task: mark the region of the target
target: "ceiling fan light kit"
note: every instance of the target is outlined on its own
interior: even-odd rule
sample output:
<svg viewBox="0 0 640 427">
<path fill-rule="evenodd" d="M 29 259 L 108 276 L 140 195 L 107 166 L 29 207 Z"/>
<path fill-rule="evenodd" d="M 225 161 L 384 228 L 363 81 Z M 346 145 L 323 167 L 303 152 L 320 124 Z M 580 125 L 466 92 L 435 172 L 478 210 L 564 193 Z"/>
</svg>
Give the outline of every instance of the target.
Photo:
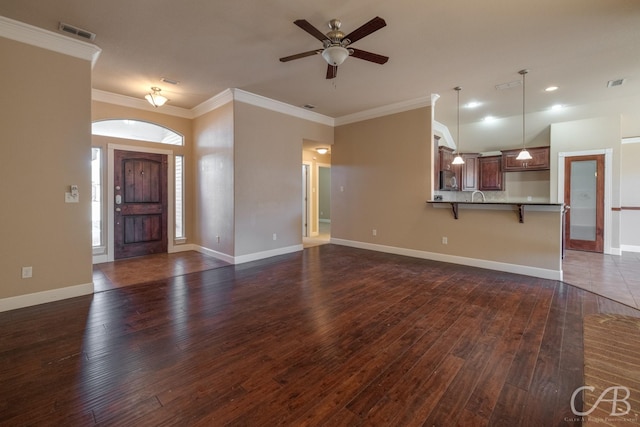
<svg viewBox="0 0 640 427">
<path fill-rule="evenodd" d="M 383 64 L 387 62 L 389 58 L 385 56 L 348 47 L 353 43 L 386 26 L 386 22 L 381 17 L 375 17 L 352 32 L 346 35 L 340 30 L 341 25 L 341 21 L 337 19 L 330 20 L 328 24 L 331 31 L 324 34 L 307 21 L 303 19 L 294 21 L 293 23 L 323 43 L 323 48 L 305 52 L 280 58 L 280 62 L 287 62 L 293 60 L 315 55 L 320 53 L 328 65 L 327 68 L 326 78 L 331 79 L 337 77 L 337 67 L 343 63 L 350 56 L 379 64 Z"/>
<path fill-rule="evenodd" d="M 322 56 L 328 64 L 335 66 L 341 65 L 346 59 L 349 55 L 349 51 L 345 48 L 341 46 L 332 46 L 325 48 L 322 52 Z"/>
</svg>

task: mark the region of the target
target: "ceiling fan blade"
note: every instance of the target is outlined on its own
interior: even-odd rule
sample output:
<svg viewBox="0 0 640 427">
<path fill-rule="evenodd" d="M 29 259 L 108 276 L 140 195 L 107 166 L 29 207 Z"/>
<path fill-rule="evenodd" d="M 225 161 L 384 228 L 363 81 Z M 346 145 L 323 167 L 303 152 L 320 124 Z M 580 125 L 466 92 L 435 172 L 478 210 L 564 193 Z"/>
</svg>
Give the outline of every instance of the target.
<svg viewBox="0 0 640 427">
<path fill-rule="evenodd" d="M 385 64 L 389 59 L 389 57 L 369 52 L 353 48 L 350 48 L 353 52 L 351 56 L 379 64 Z"/>
<path fill-rule="evenodd" d="M 349 40 L 351 44 L 386 26 L 385 20 L 379 17 L 376 17 L 371 20 L 355 30 L 349 34 L 344 37 Z"/>
<path fill-rule="evenodd" d="M 330 64 L 328 64 L 327 70 L 326 79 L 332 79 L 336 77 L 337 75 L 337 71 L 338 67 Z"/>
<path fill-rule="evenodd" d="M 315 55 L 321 53 L 323 49 L 318 49 L 310 51 L 309 51 L 289 56 L 278 59 L 282 62 L 287 62 L 293 60 L 302 58 Z"/>
<path fill-rule="evenodd" d="M 329 40 L 326 35 L 321 32 L 311 24 L 307 21 L 303 19 L 301 19 L 294 21 L 295 26 L 296 25 L 314 37 L 321 41 Z"/>
</svg>

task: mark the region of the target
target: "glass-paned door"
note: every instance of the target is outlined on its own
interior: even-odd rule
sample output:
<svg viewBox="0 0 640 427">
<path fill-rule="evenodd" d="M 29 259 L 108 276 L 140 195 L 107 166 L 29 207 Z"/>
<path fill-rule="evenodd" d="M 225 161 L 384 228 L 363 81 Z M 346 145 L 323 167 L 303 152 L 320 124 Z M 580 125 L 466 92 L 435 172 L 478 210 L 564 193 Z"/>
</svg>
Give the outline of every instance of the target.
<svg viewBox="0 0 640 427">
<path fill-rule="evenodd" d="M 573 249 L 597 252 L 603 252 L 604 206 L 604 155 L 597 155 L 593 156 L 565 157 L 565 244 L 567 249 Z"/>
</svg>

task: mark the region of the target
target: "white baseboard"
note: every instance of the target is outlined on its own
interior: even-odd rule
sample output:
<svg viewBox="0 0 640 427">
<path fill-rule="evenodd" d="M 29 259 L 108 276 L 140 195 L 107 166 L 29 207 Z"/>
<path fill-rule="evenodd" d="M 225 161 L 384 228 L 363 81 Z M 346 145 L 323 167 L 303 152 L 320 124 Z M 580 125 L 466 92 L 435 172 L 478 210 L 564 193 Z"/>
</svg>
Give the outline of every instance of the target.
<svg viewBox="0 0 640 427">
<path fill-rule="evenodd" d="M 194 244 L 181 244 L 177 245 L 174 245 L 170 248 L 168 249 L 168 253 L 174 253 L 190 251 L 199 251 L 199 246 Z"/>
<path fill-rule="evenodd" d="M 93 258 L 92 262 L 93 264 L 97 264 L 109 262 L 108 257 L 108 255 L 104 254 L 100 254 L 102 255 L 93 255 Z"/>
<path fill-rule="evenodd" d="M 196 245 L 189 245 L 193 246 L 193 250 L 197 251 L 201 253 L 212 257 L 229 263 L 234 265 L 234 257 L 227 254 L 216 251 L 202 246 Z"/>
<path fill-rule="evenodd" d="M 640 246 L 632 245 L 621 245 L 620 248 L 620 252 L 640 252 Z"/>
<path fill-rule="evenodd" d="M 450 255 L 396 247 L 362 242 L 331 238 L 330 243 L 381 252 L 437 261 L 469 266 L 536 277 L 553 280 L 562 280 L 563 274 L 562 270 L 553 270 L 507 263 Z"/>
<path fill-rule="evenodd" d="M 271 250 L 244 255 L 234 257 L 202 246 L 194 245 L 195 246 L 194 250 L 209 256 L 222 260 L 231 264 L 239 264 L 263 259 L 295 252 L 302 251 L 304 246 L 300 244 L 287 247 L 279 248 Z"/>
<path fill-rule="evenodd" d="M 269 258 L 275 256 L 287 254 L 304 250 L 302 244 L 297 244 L 299 245 L 294 245 L 261 252 L 238 256 L 234 258 L 234 264 L 238 264 Z"/>
<path fill-rule="evenodd" d="M 1 299 L 0 300 L 0 312 L 12 310 L 27 307 L 56 301 L 85 295 L 93 294 L 94 290 L 94 286 L 93 283 L 87 283 L 68 287 L 50 290 Z"/>
</svg>

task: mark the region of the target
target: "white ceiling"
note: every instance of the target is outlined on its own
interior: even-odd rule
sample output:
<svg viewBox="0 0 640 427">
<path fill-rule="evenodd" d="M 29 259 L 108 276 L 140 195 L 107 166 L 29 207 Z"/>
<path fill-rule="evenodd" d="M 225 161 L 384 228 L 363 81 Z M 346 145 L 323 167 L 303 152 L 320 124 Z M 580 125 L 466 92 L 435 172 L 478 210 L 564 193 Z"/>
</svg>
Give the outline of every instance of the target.
<svg viewBox="0 0 640 427">
<path fill-rule="evenodd" d="M 0 15 L 56 32 L 60 21 L 94 32 L 102 53 L 94 69 L 93 88 L 141 99 L 151 86 L 159 86 L 170 99 L 169 105 L 190 109 L 228 88 L 237 88 L 297 106 L 313 104 L 317 113 L 335 117 L 440 93 L 438 104 L 439 120 L 455 124 L 456 104 L 455 86 L 462 86 L 461 104 L 475 99 L 484 103 L 481 107 L 461 112 L 461 123 L 473 122 L 489 114 L 500 117 L 519 115 L 522 111 L 522 87 L 500 91 L 494 85 L 519 80 L 519 70 L 527 67 L 527 111 L 542 111 L 553 104 L 580 105 L 640 96 L 640 2 L 636 0 L 395 0 L 326 0 L 318 3 L 305 0 L 182 0 L 0 0 Z M 327 32 L 326 22 L 338 17 L 346 34 L 377 15 L 386 20 L 387 26 L 353 44 L 358 48 L 391 57 L 384 66 L 350 57 L 339 69 L 337 79 L 325 80 L 326 64 L 320 55 L 283 63 L 277 58 L 322 47 L 320 42 L 293 24 L 295 19 L 305 19 L 323 32 Z M 607 80 L 626 78 L 622 87 L 606 88 Z M 180 82 L 176 87 L 159 81 L 162 76 Z M 548 94 L 543 89 L 552 84 L 561 88 Z"/>
</svg>

